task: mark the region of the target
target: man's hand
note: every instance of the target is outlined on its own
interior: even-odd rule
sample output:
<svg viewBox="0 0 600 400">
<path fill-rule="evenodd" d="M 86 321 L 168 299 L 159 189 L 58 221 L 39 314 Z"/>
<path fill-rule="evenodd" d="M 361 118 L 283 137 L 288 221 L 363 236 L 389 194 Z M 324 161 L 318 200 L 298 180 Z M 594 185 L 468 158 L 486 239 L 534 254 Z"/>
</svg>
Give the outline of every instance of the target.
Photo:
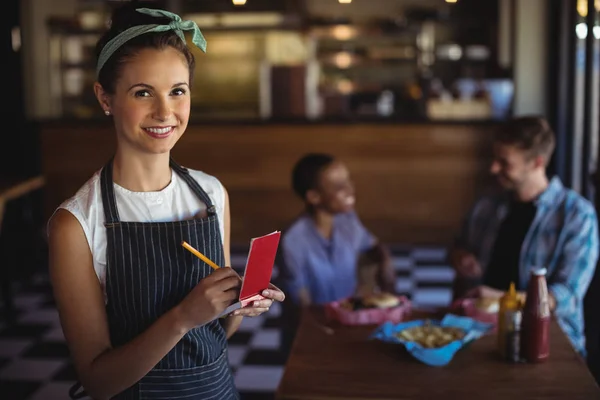
<svg viewBox="0 0 600 400">
<path fill-rule="evenodd" d="M 478 278 L 482 276 L 483 272 L 480 264 L 476 257 L 473 254 L 461 249 L 457 249 L 451 252 L 450 261 L 451 265 L 455 270 L 460 277 L 467 278 Z"/>
</svg>

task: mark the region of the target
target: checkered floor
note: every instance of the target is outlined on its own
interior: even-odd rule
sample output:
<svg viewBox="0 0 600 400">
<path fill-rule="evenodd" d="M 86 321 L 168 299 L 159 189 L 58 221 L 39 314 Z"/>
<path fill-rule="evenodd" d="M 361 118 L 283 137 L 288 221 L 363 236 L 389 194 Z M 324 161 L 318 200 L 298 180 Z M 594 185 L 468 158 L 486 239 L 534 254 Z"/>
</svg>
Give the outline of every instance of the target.
<svg viewBox="0 0 600 400">
<path fill-rule="evenodd" d="M 41 274 L 18 290 L 15 298 L 18 314 L 15 323 L 0 322 L 0 399 L 7 400 L 68 400 L 68 390 L 75 380 L 75 375 L 61 329 L 47 277 Z M 235 382 L 245 400 L 255 399 L 268 400 L 273 398 L 273 394 L 282 376 L 284 357 L 279 350 L 280 338 L 280 307 L 274 306 L 267 315 L 256 318 L 246 318 L 239 331 L 230 339 L 229 358 L 235 374 Z M 433 307 L 448 304 L 451 298 L 450 284 L 453 278 L 453 271 L 444 263 L 445 251 L 437 248 L 424 248 L 408 249 L 398 248 L 393 251 L 398 278 L 397 287 L 399 292 L 407 295 L 419 307 Z M 241 251 L 232 256 L 233 267 L 242 269 L 245 262 L 245 252 Z"/>
</svg>

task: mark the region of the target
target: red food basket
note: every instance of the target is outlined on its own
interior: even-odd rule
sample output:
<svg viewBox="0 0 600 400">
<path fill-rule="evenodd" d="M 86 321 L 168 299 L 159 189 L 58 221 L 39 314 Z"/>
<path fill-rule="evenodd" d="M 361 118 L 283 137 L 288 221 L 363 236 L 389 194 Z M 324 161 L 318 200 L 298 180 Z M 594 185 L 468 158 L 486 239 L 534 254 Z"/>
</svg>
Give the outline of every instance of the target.
<svg viewBox="0 0 600 400">
<path fill-rule="evenodd" d="M 398 323 L 404 321 L 410 314 L 412 307 L 410 300 L 404 296 L 397 296 L 401 303 L 395 307 L 383 308 L 367 308 L 356 310 L 350 310 L 343 305 L 346 300 L 339 301 L 328 303 L 325 307 L 325 311 L 326 317 L 330 320 L 337 321 L 345 325 L 377 325 L 386 322 Z"/>
<path fill-rule="evenodd" d="M 457 314 L 466 316 L 481 322 L 493 324 L 494 328 L 489 332 L 495 332 L 498 321 L 498 312 L 486 312 L 478 308 L 476 304 L 477 300 L 472 298 L 464 298 L 462 299 L 458 299 L 453 303 L 451 308 L 452 312 Z"/>
</svg>

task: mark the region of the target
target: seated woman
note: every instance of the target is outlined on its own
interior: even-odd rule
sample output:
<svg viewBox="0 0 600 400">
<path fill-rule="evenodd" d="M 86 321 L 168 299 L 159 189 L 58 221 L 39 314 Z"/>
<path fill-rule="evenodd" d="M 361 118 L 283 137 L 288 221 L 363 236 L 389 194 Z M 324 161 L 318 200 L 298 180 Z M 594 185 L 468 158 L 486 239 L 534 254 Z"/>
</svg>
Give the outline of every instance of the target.
<svg viewBox="0 0 600 400">
<path fill-rule="evenodd" d="M 295 193 L 304 201 L 305 210 L 283 234 L 279 264 L 281 271 L 280 282 L 294 306 L 320 305 L 356 295 L 360 285 L 363 293 L 365 287 L 386 292 L 394 293 L 395 275 L 388 252 L 378 241 L 376 237 L 364 227 L 354 210 L 355 198 L 354 188 L 347 168 L 342 162 L 327 154 L 308 154 L 299 160 L 293 169 L 292 182 Z M 363 286 L 357 281 L 359 259 L 364 253 L 380 267 L 376 272 L 376 285 L 365 281 Z M 370 276 L 364 273 L 359 276 Z"/>
</svg>

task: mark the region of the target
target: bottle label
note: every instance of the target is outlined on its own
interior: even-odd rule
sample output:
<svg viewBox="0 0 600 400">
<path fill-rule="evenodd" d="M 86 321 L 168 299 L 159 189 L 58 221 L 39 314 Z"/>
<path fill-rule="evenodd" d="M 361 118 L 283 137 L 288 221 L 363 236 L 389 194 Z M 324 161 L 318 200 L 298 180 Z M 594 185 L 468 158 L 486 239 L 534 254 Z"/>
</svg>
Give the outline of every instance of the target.
<svg viewBox="0 0 600 400">
<path fill-rule="evenodd" d="M 520 333 L 517 331 L 513 331 L 506 334 L 506 342 L 505 357 L 507 361 L 516 363 L 520 361 L 520 355 L 521 351 L 520 344 Z"/>
<path fill-rule="evenodd" d="M 521 354 L 524 359 L 529 362 L 538 362 L 545 361 L 549 356 L 550 349 L 549 338 L 549 332 L 550 318 L 532 318 L 531 320 L 527 320 L 523 327 L 521 335 Z"/>
</svg>

